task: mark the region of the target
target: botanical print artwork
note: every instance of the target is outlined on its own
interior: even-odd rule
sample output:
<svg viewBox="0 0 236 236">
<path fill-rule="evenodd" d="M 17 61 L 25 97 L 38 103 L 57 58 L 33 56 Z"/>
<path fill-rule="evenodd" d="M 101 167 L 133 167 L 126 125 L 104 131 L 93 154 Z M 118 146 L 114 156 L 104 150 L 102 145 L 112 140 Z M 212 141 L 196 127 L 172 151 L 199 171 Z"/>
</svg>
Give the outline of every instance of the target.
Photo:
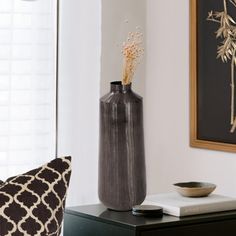
<svg viewBox="0 0 236 236">
<path fill-rule="evenodd" d="M 235 7 L 236 12 L 236 0 L 222 0 L 222 11 L 215 11 L 211 10 L 208 14 L 207 20 L 214 22 L 219 24 L 219 27 L 216 32 L 216 39 L 221 39 L 220 44 L 217 49 L 217 58 L 221 59 L 223 63 L 230 63 L 231 73 L 230 83 L 231 91 L 231 103 L 230 105 L 231 109 L 230 120 L 231 128 L 230 133 L 234 133 L 236 129 L 236 125 L 235 104 L 235 77 L 236 55 L 236 20 L 229 14 L 228 9 L 228 5 L 231 4 Z"/>
</svg>

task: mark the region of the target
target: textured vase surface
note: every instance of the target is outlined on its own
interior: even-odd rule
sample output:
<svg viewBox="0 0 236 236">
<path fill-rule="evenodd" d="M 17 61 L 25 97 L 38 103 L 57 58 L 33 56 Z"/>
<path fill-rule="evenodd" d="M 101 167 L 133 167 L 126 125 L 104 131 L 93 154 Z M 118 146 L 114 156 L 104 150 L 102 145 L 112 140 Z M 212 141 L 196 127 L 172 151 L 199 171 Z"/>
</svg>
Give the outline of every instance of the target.
<svg viewBox="0 0 236 236">
<path fill-rule="evenodd" d="M 98 189 L 100 202 L 101 201 L 107 208 L 119 211 L 127 211 L 132 209 L 132 206 L 141 204 L 145 198 L 146 194 L 146 181 L 145 160 L 144 143 L 143 120 L 143 107 L 142 98 L 133 92 L 130 85 L 122 85 L 120 81 L 111 83 L 111 88 L 110 93 L 107 94 L 100 99 L 100 128 L 99 161 L 99 184 Z"/>
</svg>

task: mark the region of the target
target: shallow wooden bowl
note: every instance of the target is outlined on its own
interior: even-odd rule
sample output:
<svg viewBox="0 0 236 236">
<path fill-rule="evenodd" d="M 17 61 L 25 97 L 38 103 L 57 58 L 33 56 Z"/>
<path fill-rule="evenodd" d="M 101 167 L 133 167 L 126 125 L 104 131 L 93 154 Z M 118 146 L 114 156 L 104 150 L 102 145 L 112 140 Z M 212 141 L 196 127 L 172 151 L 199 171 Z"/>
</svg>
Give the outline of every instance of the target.
<svg viewBox="0 0 236 236">
<path fill-rule="evenodd" d="M 177 192 L 183 196 L 188 197 L 205 197 L 212 193 L 215 190 L 216 186 L 215 184 L 203 182 L 183 182 L 179 183 L 175 183 L 174 186 Z"/>
</svg>

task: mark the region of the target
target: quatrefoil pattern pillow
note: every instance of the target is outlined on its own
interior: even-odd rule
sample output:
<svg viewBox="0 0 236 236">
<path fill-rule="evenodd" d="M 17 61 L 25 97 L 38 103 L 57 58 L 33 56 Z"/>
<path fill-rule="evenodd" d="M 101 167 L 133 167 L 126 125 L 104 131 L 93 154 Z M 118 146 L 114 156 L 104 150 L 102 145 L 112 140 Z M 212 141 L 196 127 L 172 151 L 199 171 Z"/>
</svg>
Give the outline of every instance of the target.
<svg viewBox="0 0 236 236">
<path fill-rule="evenodd" d="M 69 183 L 71 172 L 71 157 L 64 157 L 55 159 L 39 168 L 30 171 L 24 174 L 12 177 L 5 182 L 0 186 L 0 236 L 58 236 L 60 235 L 67 190 Z"/>
</svg>

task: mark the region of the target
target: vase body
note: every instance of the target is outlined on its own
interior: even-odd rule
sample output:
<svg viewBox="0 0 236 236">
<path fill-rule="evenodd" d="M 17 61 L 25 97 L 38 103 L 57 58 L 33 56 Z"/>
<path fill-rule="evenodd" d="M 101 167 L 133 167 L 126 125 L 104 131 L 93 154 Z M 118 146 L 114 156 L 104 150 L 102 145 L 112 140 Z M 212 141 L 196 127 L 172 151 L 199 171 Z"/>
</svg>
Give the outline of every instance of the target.
<svg viewBox="0 0 236 236">
<path fill-rule="evenodd" d="M 98 189 L 100 201 L 107 207 L 110 209 L 120 211 L 127 211 L 132 209 L 132 206 L 141 204 L 145 198 L 146 194 L 146 177 L 145 160 L 144 143 L 143 120 L 143 107 L 142 98 L 136 94 L 131 89 L 131 85 L 122 85 L 120 81 L 111 83 L 111 91 L 100 99 L 100 121 L 99 166 L 99 184 Z"/>
</svg>

